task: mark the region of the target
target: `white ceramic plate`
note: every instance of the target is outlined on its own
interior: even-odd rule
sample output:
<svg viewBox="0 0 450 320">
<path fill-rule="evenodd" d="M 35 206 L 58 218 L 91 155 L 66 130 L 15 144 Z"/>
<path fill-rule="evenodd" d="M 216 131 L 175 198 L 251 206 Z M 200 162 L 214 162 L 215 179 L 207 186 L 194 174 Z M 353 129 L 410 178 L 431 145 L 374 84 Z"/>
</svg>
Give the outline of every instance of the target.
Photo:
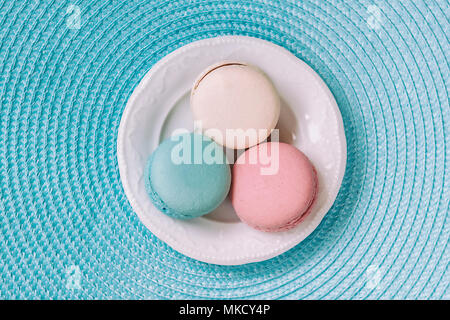
<svg viewBox="0 0 450 320">
<path fill-rule="evenodd" d="M 236 265 L 265 260 L 281 254 L 301 242 L 316 228 L 335 200 L 343 178 L 346 162 L 346 142 L 342 119 L 337 105 L 331 93 L 323 81 L 310 67 L 283 48 L 263 40 L 240 36 L 226 36 L 193 42 L 171 53 L 155 64 L 138 85 L 129 99 L 122 117 L 118 135 L 117 152 L 120 174 L 124 190 L 132 207 L 140 219 L 150 231 L 174 249 L 188 256 L 205 262 L 226 265 Z M 210 65 L 225 60 L 241 61 L 259 67 L 271 78 L 283 101 L 279 123 L 280 141 L 293 144 L 308 156 L 316 168 L 319 180 L 319 193 L 312 212 L 300 225 L 286 232 L 266 233 L 252 229 L 239 221 L 228 199 L 217 209 L 206 216 L 187 221 L 176 220 L 166 216 L 155 209 L 146 193 L 143 180 L 144 167 L 149 156 L 163 139 L 170 136 L 175 129 L 185 128 L 193 131 L 193 120 L 189 108 L 189 96 L 191 87 L 199 73 Z"/>
</svg>

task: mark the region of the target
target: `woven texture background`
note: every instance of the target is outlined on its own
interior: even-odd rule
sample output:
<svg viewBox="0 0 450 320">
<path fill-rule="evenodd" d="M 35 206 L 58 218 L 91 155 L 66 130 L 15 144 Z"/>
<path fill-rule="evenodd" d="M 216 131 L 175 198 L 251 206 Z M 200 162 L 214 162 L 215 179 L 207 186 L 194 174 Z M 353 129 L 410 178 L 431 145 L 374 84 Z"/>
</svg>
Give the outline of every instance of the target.
<svg viewBox="0 0 450 320">
<path fill-rule="evenodd" d="M 381 1 L 143 1 L 24 1 L 0 0 L 0 272 L 0 298 L 248 298 L 329 299 L 450 298 L 449 281 L 450 110 L 449 103 L 449 4 L 447 0 Z M 172 250 L 148 231 L 132 211 L 121 186 L 116 157 L 116 138 L 121 115 L 132 91 L 153 64 L 177 48 L 198 39 L 230 34 L 249 35 L 271 41 L 288 49 L 319 73 L 332 91 L 342 112 L 348 142 L 348 163 L 341 191 L 334 205 L 317 230 L 302 243 L 283 255 L 261 263 L 232 267 L 210 265 L 190 259 Z"/>
</svg>

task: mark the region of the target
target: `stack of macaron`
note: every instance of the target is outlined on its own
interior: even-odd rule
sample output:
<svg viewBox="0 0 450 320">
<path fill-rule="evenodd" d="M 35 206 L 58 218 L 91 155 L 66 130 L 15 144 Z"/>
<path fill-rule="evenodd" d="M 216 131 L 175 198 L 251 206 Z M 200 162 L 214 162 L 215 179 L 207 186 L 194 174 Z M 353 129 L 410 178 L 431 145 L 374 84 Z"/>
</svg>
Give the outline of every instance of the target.
<svg viewBox="0 0 450 320">
<path fill-rule="evenodd" d="M 228 195 L 239 218 L 249 226 L 262 231 L 272 232 L 288 230 L 299 224 L 311 211 L 317 194 L 318 184 L 316 170 L 310 161 L 300 150 L 289 144 L 274 141 L 266 142 L 277 125 L 280 112 L 280 99 L 274 86 L 265 74 L 254 66 L 238 62 L 222 62 L 206 69 L 196 80 L 191 91 L 191 108 L 196 125 L 195 133 L 186 133 L 174 136 L 162 142 L 149 158 L 144 175 L 146 189 L 155 207 L 172 218 L 189 219 L 204 215 L 216 209 Z M 230 170 L 230 165 L 226 155 L 228 150 L 245 150 L 237 159 Z"/>
</svg>

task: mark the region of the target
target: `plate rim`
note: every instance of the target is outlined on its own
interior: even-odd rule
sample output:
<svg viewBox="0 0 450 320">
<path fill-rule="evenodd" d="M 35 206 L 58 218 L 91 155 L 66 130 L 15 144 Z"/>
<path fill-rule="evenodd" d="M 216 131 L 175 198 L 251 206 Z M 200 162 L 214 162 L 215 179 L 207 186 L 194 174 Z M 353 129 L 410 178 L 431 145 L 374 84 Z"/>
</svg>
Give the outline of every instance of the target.
<svg viewBox="0 0 450 320">
<path fill-rule="evenodd" d="M 345 173 L 347 158 L 347 145 L 344 126 L 341 112 L 333 95 L 329 88 L 317 72 L 314 71 L 310 66 L 286 49 L 266 40 L 248 36 L 228 35 L 230 36 L 221 36 L 203 39 L 192 42 L 174 50 L 156 62 L 139 82 L 128 99 L 122 114 L 118 130 L 116 148 L 120 179 L 126 196 L 134 212 L 147 229 L 152 233 L 160 240 L 176 251 L 188 257 L 207 263 L 219 265 L 240 265 L 268 260 L 288 251 L 297 245 L 310 235 L 319 225 L 334 203 L 340 190 Z M 340 162 L 338 166 L 340 175 L 337 178 L 337 190 L 332 202 L 323 214 L 312 220 L 301 234 L 289 243 L 285 243 L 276 249 L 261 254 L 243 257 L 239 257 L 223 259 L 203 254 L 199 251 L 191 250 L 191 248 L 182 245 L 168 233 L 158 227 L 145 215 L 144 210 L 137 201 L 129 184 L 127 173 L 128 167 L 123 154 L 124 142 L 124 134 L 133 105 L 152 77 L 168 60 L 192 48 L 203 46 L 213 45 L 217 42 L 223 43 L 230 42 L 252 42 L 271 47 L 297 63 L 302 63 L 314 77 L 319 84 L 325 91 L 332 106 L 333 112 L 337 126 L 338 133 L 341 139 L 339 139 L 341 155 Z"/>
</svg>

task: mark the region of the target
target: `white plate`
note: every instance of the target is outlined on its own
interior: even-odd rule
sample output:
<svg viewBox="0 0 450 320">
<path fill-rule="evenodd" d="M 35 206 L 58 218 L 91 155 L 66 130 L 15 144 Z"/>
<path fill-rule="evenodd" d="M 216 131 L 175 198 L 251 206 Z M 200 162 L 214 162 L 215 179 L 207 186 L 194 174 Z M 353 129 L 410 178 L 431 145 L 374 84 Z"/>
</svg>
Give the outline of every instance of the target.
<svg viewBox="0 0 450 320">
<path fill-rule="evenodd" d="M 150 231 L 174 249 L 192 258 L 210 263 L 226 265 L 236 265 L 265 260 L 283 253 L 303 240 L 316 228 L 335 200 L 344 174 L 346 162 L 346 143 L 342 119 L 337 105 L 330 91 L 318 75 L 307 65 L 286 50 L 267 41 L 243 36 L 226 36 L 193 42 L 171 53 L 155 64 L 135 89 L 127 104 L 120 123 L 117 146 L 117 155 L 122 184 L 132 207 L 140 219 Z M 178 128 L 193 129 L 193 120 L 189 108 L 189 92 L 196 78 L 207 66 L 225 60 L 242 61 L 259 67 L 271 78 L 283 101 L 279 123 L 280 141 L 291 143 L 304 152 L 316 167 L 319 180 L 319 193 L 312 212 L 300 225 L 286 232 L 266 233 L 252 229 L 238 220 L 228 199 L 212 213 L 206 216 L 187 221 L 176 220 L 166 216 L 155 209 L 146 193 L 143 180 L 144 167 L 147 159 L 160 142 Z"/>
</svg>

